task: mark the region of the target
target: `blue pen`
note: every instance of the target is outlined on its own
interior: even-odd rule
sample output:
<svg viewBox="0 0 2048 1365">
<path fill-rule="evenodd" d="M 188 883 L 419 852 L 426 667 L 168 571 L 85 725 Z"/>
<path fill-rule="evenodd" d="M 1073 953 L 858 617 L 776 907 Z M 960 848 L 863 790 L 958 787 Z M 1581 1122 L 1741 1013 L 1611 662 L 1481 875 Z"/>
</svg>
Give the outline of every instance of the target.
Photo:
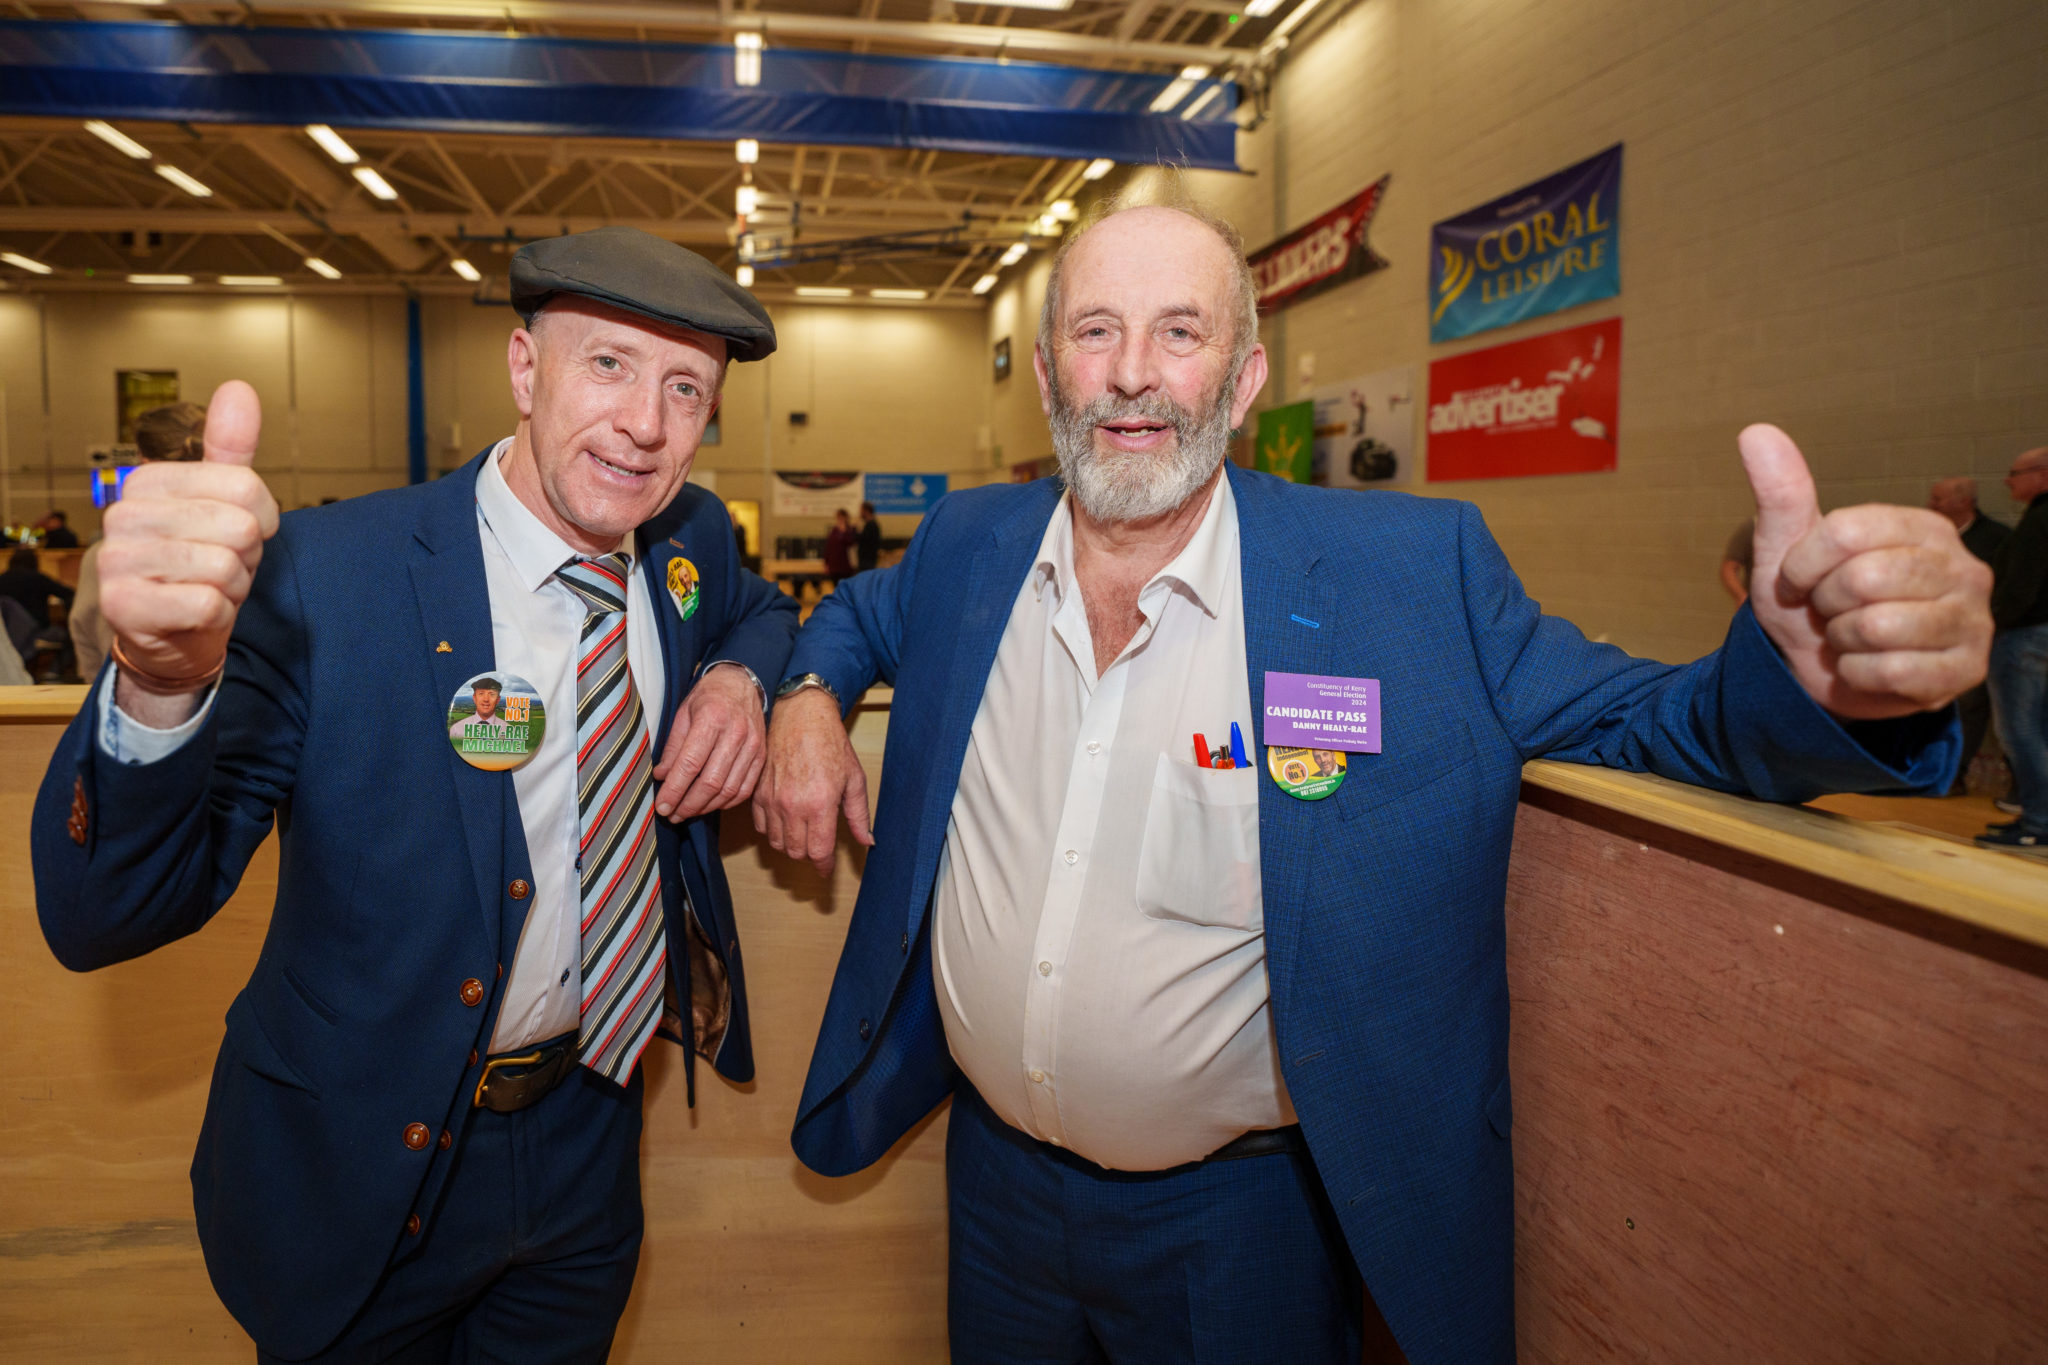
<svg viewBox="0 0 2048 1365">
<path fill-rule="evenodd" d="M 1240 768 L 1247 767 L 1249 763 L 1240 729 L 1238 723 L 1232 721 L 1230 738 L 1232 759 L 1236 766 Z"/>
</svg>

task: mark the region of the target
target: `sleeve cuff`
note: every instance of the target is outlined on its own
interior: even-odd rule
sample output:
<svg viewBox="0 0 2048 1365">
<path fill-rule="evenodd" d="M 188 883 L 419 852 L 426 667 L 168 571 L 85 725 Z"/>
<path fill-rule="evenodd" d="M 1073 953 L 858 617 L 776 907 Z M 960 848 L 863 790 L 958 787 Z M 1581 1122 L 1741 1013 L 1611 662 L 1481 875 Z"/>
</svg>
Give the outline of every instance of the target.
<svg viewBox="0 0 2048 1365">
<path fill-rule="evenodd" d="M 154 763 L 177 752 L 197 733 L 207 720 L 219 688 L 218 680 L 208 690 L 192 717 L 175 728 L 162 730 L 146 726 L 121 710 L 114 700 L 115 681 L 119 671 L 111 665 L 104 670 L 97 697 L 97 725 L 98 745 L 102 754 L 118 763 L 132 766 Z"/>
<path fill-rule="evenodd" d="M 704 670 L 705 675 L 717 667 L 726 666 L 740 669 L 754 686 L 764 714 L 768 705 L 768 694 L 760 679 L 750 667 L 735 659 L 722 659 L 710 663 Z"/>
</svg>

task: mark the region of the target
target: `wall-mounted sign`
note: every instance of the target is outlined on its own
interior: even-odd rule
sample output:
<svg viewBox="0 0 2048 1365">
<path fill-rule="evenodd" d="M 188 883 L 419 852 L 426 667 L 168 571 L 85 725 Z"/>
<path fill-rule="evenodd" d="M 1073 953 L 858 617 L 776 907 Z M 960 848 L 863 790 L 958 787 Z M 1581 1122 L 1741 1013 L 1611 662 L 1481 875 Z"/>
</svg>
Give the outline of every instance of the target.
<svg viewBox="0 0 2048 1365">
<path fill-rule="evenodd" d="M 857 512 L 863 493 L 862 475 L 857 471 L 777 471 L 771 481 L 771 512 L 777 516 L 816 516 L 829 517 L 838 510 L 845 510 L 850 514 Z"/>
<path fill-rule="evenodd" d="M 864 501 L 871 503 L 879 515 L 926 514 L 948 491 L 948 475 L 941 473 L 867 473 L 864 479 Z"/>
<path fill-rule="evenodd" d="M 1311 481 L 1316 405 L 1312 399 L 1264 410 L 1259 415 L 1253 468 L 1304 485 Z"/>
<path fill-rule="evenodd" d="M 1618 224 L 1622 147 L 1619 143 L 1593 157 L 1431 228 L 1431 341 L 1438 342 L 1493 329 L 1619 293 Z"/>
<path fill-rule="evenodd" d="M 1429 370 L 1428 475 L 1429 482 L 1612 470 L 1616 467 L 1621 319 L 1617 317 L 1432 362 Z"/>
<path fill-rule="evenodd" d="M 1327 486 L 1366 488 L 1407 481 L 1412 475 L 1415 421 L 1414 373 L 1412 367 L 1402 367 L 1320 387 L 1315 392 L 1313 482 Z"/>
<path fill-rule="evenodd" d="M 155 408 L 179 402 L 179 375 L 176 371 L 117 370 L 117 440 L 121 443 L 132 443 L 135 438 L 135 421 L 142 414 Z"/>
<path fill-rule="evenodd" d="M 1366 234 L 1390 178 L 1385 176 L 1356 196 L 1247 257 L 1256 286 L 1258 313 L 1269 314 L 1330 288 L 1385 267 L 1389 263 L 1370 248 Z"/>
</svg>

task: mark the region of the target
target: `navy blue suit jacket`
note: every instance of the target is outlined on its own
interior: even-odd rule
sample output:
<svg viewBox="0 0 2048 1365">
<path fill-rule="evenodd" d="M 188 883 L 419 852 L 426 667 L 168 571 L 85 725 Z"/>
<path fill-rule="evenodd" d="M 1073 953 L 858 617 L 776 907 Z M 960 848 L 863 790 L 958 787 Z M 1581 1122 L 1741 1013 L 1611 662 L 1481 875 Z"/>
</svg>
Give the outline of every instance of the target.
<svg viewBox="0 0 2048 1365">
<path fill-rule="evenodd" d="M 1790 801 L 1837 789 L 1943 788 L 1961 745 L 1952 712 L 1846 731 L 1805 696 L 1747 609 L 1739 613 L 1721 651 L 1675 668 L 1592 643 L 1528 599 L 1474 507 L 1453 501 L 1305 488 L 1231 468 L 1240 524 L 1247 657 L 1254 715 L 1261 715 L 1267 671 L 1378 678 L 1384 752 L 1352 755 L 1347 780 L 1328 799 L 1303 803 L 1262 781 L 1259 808 L 1265 933 L 1273 1015 L 1285 1079 L 1318 1167 L 1370 1290 L 1414 1365 L 1513 1360 L 1512 1209 L 1504 894 L 1523 761 L 1539 756 L 1657 772 L 1688 782 Z M 844 581 L 800 633 L 789 673 L 819 672 L 850 702 L 878 678 L 895 686 L 872 850 L 795 1123 L 793 1147 L 813 1170 L 845 1175 L 874 1161 L 948 1093 L 956 1078 L 933 993 L 926 918 L 970 728 L 1011 609 L 1060 494 L 1053 481 L 959 492 L 937 505 L 899 566 Z"/>
<path fill-rule="evenodd" d="M 137 956 L 200 929 L 228 898 L 276 818 L 280 886 L 255 973 L 231 1006 L 192 1172 L 200 1240 L 219 1296 L 263 1348 L 286 1358 L 312 1354 L 334 1339 L 405 1244 L 409 1213 L 428 1220 L 449 1159 L 401 1140 L 411 1123 L 461 1136 L 479 1074 L 470 1054 L 487 1052 L 525 906 L 509 888 L 533 877 L 511 774 L 470 768 L 447 741 L 449 703 L 466 679 L 493 668 L 493 635 L 474 494 L 481 457 L 440 481 L 285 515 L 237 620 L 217 703 L 197 735 L 175 754 L 148 766 L 119 765 L 99 752 L 93 701 L 62 737 L 36 803 L 32 843 L 39 915 L 48 943 L 64 965 L 82 971 Z M 641 533 L 666 667 L 666 703 L 650 713 L 657 752 L 701 664 L 737 660 L 771 685 L 784 669 L 796 623 L 795 603 L 739 566 L 728 519 L 717 499 L 689 486 Z M 680 1001 L 725 979 L 731 990 L 731 1021 L 711 1060 L 733 1080 L 752 1076 L 743 976 L 714 817 L 657 825 L 671 971 Z M 698 610 L 684 622 L 664 585 L 669 562 L 682 553 L 701 573 Z M 82 844 L 66 828 L 76 791 L 88 809 Z M 574 744 L 574 716 L 544 742 Z M 699 921 L 694 934 L 677 888 L 687 887 Z M 476 1006 L 463 999 L 470 978 L 487 988 Z"/>
</svg>

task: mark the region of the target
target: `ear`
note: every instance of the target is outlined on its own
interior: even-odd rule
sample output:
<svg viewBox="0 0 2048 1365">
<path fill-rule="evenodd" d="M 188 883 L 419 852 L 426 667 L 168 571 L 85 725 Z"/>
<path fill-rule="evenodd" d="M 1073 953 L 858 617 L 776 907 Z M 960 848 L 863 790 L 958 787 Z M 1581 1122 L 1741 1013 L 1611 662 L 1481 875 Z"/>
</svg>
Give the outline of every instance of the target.
<svg viewBox="0 0 2048 1365">
<path fill-rule="evenodd" d="M 533 391 L 538 362 L 538 345 L 531 332 L 524 327 L 513 330 L 508 343 L 508 369 L 515 405 L 522 420 L 531 420 L 533 412 Z"/>
<path fill-rule="evenodd" d="M 1238 378 L 1236 389 L 1232 398 L 1231 429 L 1235 430 L 1242 426 L 1251 406 L 1265 385 L 1268 377 L 1267 357 L 1263 344 L 1255 346 Z"/>
<path fill-rule="evenodd" d="M 1051 387 L 1048 366 L 1048 362 L 1042 338 L 1032 349 L 1033 368 L 1041 398 L 1041 406 L 1043 414 L 1050 418 L 1052 411 Z"/>
</svg>

